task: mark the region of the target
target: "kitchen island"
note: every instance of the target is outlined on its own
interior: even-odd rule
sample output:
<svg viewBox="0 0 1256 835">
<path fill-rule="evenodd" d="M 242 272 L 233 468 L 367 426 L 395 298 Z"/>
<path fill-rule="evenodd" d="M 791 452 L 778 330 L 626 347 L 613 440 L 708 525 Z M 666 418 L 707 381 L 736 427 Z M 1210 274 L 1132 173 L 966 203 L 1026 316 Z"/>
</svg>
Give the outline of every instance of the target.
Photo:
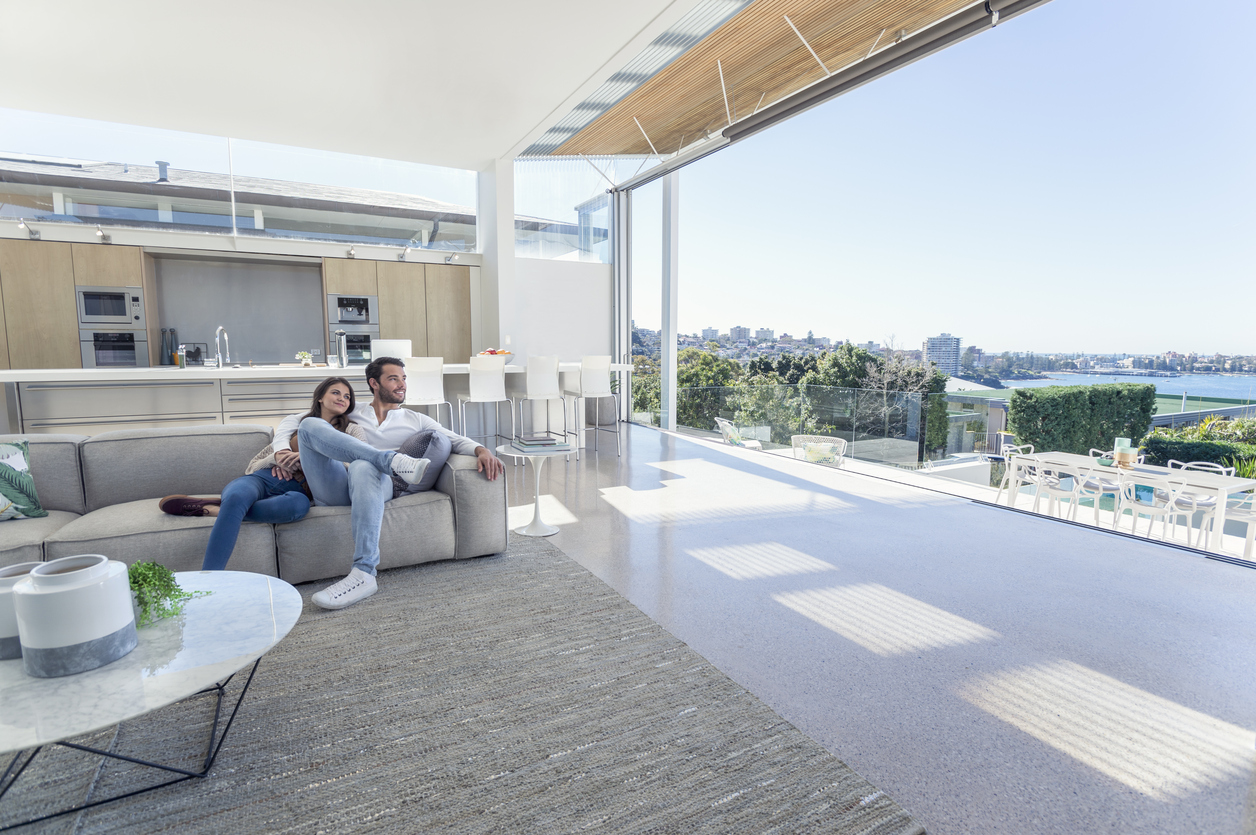
<svg viewBox="0 0 1256 835">
<path fill-rule="evenodd" d="M 371 398 L 365 378 L 365 366 L 356 365 L 338 370 L 324 366 L 305 367 L 293 365 L 212 368 L 163 366 L 148 368 L 0 370 L 3 398 L 0 408 L 0 433 L 41 434 L 59 433 L 93 435 L 119 429 L 216 424 L 261 424 L 275 426 L 285 416 L 308 409 L 315 386 L 327 376 L 343 376 L 351 382 L 360 401 Z M 466 363 L 444 365 L 446 399 L 456 404 L 458 394 L 468 391 Z M 508 364 L 508 394 L 522 394 L 525 367 Z M 560 364 L 564 375 L 579 371 L 579 362 Z M 631 366 L 616 364 L 614 371 L 629 371 Z M 503 419 L 505 433 L 510 423 Z"/>
</svg>

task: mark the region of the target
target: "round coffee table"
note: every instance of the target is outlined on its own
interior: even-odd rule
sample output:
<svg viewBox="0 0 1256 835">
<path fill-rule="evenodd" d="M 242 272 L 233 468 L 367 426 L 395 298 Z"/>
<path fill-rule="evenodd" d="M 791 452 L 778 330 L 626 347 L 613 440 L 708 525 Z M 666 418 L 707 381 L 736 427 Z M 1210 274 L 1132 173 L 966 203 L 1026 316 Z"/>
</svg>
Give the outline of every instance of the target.
<svg viewBox="0 0 1256 835">
<path fill-rule="evenodd" d="M 520 535 L 537 537 L 550 536 L 559 532 L 559 528 L 545 523 L 541 517 L 540 492 L 540 482 L 541 472 L 545 459 L 549 458 L 569 455 L 573 451 L 569 449 L 549 451 L 543 449 L 523 451 L 510 444 L 503 444 L 496 448 L 499 456 L 510 456 L 523 457 L 529 460 L 534 470 L 534 491 L 535 499 L 533 520 L 527 525 L 514 531 Z"/>
<path fill-rule="evenodd" d="M 177 583 L 186 591 L 207 591 L 213 593 L 186 601 L 182 614 L 138 629 L 138 646 L 128 655 L 102 667 L 74 675 L 52 678 L 38 678 L 25 675 L 21 659 L 0 661 L 0 701 L 5 715 L 0 727 L 0 754 L 16 752 L 0 782 L 10 787 L 43 745 L 58 744 L 107 756 L 117 755 L 63 741 L 109 727 L 203 692 L 218 691 L 217 711 L 221 712 L 224 681 L 252 664 L 248 680 L 220 734 L 210 740 L 201 772 L 139 760 L 130 760 L 182 775 L 149 788 L 155 788 L 207 775 L 244 697 L 261 657 L 282 640 L 296 623 L 304 606 L 300 595 L 290 584 L 278 579 L 243 571 L 176 572 Z M 111 798 L 57 812 L 63 814 L 108 802 Z M 23 751 L 35 749 L 23 763 Z"/>
</svg>

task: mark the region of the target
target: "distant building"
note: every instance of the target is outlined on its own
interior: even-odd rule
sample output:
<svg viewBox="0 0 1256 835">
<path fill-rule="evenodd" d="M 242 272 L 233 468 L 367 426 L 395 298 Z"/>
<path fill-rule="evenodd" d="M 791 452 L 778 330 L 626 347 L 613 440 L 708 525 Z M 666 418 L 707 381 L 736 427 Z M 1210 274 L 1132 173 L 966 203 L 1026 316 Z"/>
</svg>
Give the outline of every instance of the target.
<svg viewBox="0 0 1256 835">
<path fill-rule="evenodd" d="M 923 359 L 926 364 L 935 363 L 940 371 L 947 374 L 955 374 L 959 373 L 962 348 L 960 338 L 951 336 L 948 332 L 935 337 L 929 337 L 922 346 L 923 354 Z"/>
<path fill-rule="evenodd" d="M 816 337 L 813 343 L 817 346 L 825 348 L 829 348 L 832 344 L 831 338 L 825 337 Z"/>
<path fill-rule="evenodd" d="M 729 335 L 730 339 L 734 342 L 737 342 L 750 339 L 750 331 L 749 327 L 735 326 L 730 328 Z"/>
<path fill-rule="evenodd" d="M 755 340 L 761 340 L 774 341 L 775 339 L 774 329 L 768 328 L 760 328 L 755 331 Z"/>
<path fill-rule="evenodd" d="M 882 346 L 878 343 L 870 341 L 869 342 L 856 344 L 855 347 L 859 348 L 874 354 L 878 354 L 882 353 Z"/>
<path fill-rule="evenodd" d="M 791 344 L 795 341 L 793 337 L 787 333 L 782 333 L 778 340 L 779 343 L 784 344 Z"/>
<path fill-rule="evenodd" d="M 719 336 L 719 332 L 717 328 L 704 328 L 701 333 L 701 337 L 704 342 L 709 341 L 718 341 Z"/>
</svg>

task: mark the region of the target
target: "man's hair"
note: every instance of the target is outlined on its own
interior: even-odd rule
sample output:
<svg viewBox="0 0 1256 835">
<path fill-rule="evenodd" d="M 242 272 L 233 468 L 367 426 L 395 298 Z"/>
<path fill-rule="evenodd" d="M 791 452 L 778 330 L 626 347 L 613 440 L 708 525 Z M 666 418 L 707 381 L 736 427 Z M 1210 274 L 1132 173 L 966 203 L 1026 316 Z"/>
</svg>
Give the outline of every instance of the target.
<svg viewBox="0 0 1256 835">
<path fill-rule="evenodd" d="M 374 380 L 378 386 L 382 375 L 384 366 L 390 364 L 399 366 L 404 368 L 404 363 L 401 359 L 394 357 L 380 357 L 371 361 L 366 367 L 365 374 L 369 387 L 373 392 L 375 388 L 370 381 Z"/>
</svg>

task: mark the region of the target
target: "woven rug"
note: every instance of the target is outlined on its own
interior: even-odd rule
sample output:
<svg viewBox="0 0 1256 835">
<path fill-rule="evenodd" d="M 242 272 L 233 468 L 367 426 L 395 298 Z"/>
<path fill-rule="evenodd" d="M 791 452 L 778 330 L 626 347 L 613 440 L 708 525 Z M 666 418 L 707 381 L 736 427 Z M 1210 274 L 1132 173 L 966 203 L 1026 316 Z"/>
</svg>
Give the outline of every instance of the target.
<svg viewBox="0 0 1256 835">
<path fill-rule="evenodd" d="M 383 572 L 378 595 L 345 610 L 325 613 L 308 602 L 321 583 L 302 586 L 306 609 L 290 635 L 265 657 L 210 776 L 19 830 L 23 832 L 101 832 L 692 833 L 923 833 L 899 806 L 548 542 L 512 536 L 507 554 Z M 0 827 L 88 796 L 103 797 L 154 783 L 153 771 L 56 747 L 42 753 L 0 807 Z M 84 740 L 99 747 L 192 768 L 209 732 L 212 700 L 201 696 Z"/>
</svg>

